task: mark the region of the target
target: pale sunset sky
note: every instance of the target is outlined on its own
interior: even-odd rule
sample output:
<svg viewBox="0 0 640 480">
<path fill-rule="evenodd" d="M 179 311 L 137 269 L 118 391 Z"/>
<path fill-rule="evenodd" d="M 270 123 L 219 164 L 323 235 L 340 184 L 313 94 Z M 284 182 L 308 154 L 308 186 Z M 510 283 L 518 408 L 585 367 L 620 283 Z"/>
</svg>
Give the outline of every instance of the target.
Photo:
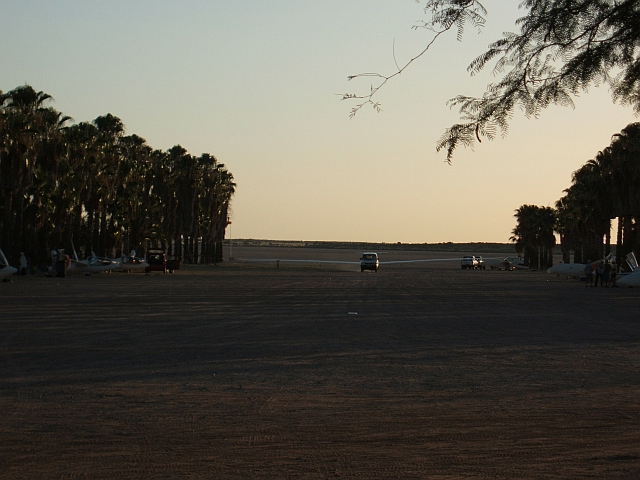
<svg viewBox="0 0 640 480">
<path fill-rule="evenodd" d="M 201 0 L 124 0 L 0 0 L 0 90 L 7 91 L 26 83 L 55 97 L 53 106 L 80 123 L 110 112 L 123 120 L 128 133 L 144 137 L 152 148 L 167 149 L 179 143 L 195 156 L 207 151 L 227 166 L 236 179 L 237 191 L 232 204 L 231 238 L 392 242 L 507 242 L 515 223 L 514 210 L 524 203 L 551 207 L 570 184 L 571 173 L 609 144 L 612 135 L 637 119 L 631 110 L 612 103 L 607 87 L 594 88 L 576 100 L 576 109 L 553 107 L 534 120 L 515 114 L 508 137 L 458 151 L 451 166 L 445 163 L 445 154 L 434 151 L 437 138 L 459 117 L 445 103 L 457 94 L 480 96 L 492 78 L 490 70 L 471 78 L 465 67 L 504 31 L 515 31 L 519 0 L 487 0 L 488 23 L 480 35 L 469 26 L 462 42 L 457 42 L 453 31 L 441 38 L 423 58 L 378 93 L 382 113 L 366 108 L 350 119 L 351 102 L 340 101 L 339 93 L 367 93 L 371 80 L 346 81 L 348 75 L 366 72 L 393 73 L 393 51 L 401 64 L 419 52 L 431 38 L 427 31 L 410 29 L 425 14 L 415 0 L 267 0 L 256 2 Z"/>
</svg>

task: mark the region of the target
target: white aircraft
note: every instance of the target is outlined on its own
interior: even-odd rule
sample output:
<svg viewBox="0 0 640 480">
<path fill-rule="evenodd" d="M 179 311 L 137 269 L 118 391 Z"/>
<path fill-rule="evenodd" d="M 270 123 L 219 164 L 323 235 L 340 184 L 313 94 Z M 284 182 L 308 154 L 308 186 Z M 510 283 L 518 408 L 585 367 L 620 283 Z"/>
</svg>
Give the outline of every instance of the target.
<svg viewBox="0 0 640 480">
<path fill-rule="evenodd" d="M 529 270 L 529 267 L 524 264 L 524 260 L 522 257 L 518 256 L 516 257 L 507 257 L 503 260 L 508 261 L 512 268 L 513 269 L 524 269 Z"/>
<path fill-rule="evenodd" d="M 120 266 L 120 262 L 108 258 L 96 256 L 94 252 L 85 260 L 79 260 L 74 247 L 74 258 L 70 260 L 69 266 L 67 267 L 67 271 L 72 272 L 79 272 L 89 276 L 92 273 L 96 273 L 114 270 Z"/>
<path fill-rule="evenodd" d="M 17 272 L 17 269 L 9 265 L 9 263 L 3 253 L 1 249 L 0 250 L 0 278 L 3 278 L 11 275 Z"/>
<path fill-rule="evenodd" d="M 570 276 L 571 277 L 579 277 L 585 275 L 585 270 L 586 264 L 580 263 L 560 263 L 562 264 L 555 265 L 547 269 L 547 273 Z M 593 269 L 597 267 L 598 262 L 592 262 Z"/>
<path fill-rule="evenodd" d="M 624 276 L 615 282 L 617 285 L 631 287 L 640 287 L 640 269 L 636 258 L 632 251 L 626 257 L 627 263 L 632 270 L 632 272 Z"/>
<path fill-rule="evenodd" d="M 137 272 L 144 271 L 150 265 L 146 261 L 146 259 L 142 258 L 136 256 L 136 251 L 132 250 L 129 255 L 122 255 L 122 256 L 119 262 L 119 266 L 115 269 L 124 272 Z"/>
<path fill-rule="evenodd" d="M 91 255 L 85 260 L 79 260 L 75 248 L 73 250 L 73 258 L 71 258 L 67 255 L 65 255 L 63 250 L 51 250 L 51 271 L 55 272 L 58 255 L 62 255 L 67 264 L 66 271 L 71 273 L 76 272 L 83 273 L 86 275 L 91 275 L 92 273 L 107 272 L 115 269 L 120 266 L 120 262 L 109 258 L 99 257 L 91 251 Z"/>
<path fill-rule="evenodd" d="M 585 271 L 586 263 L 561 263 L 551 267 L 547 269 L 547 273 L 570 276 L 571 277 L 580 277 L 585 275 Z M 591 263 L 594 273 L 599 263 L 603 260 L 611 260 L 613 254 L 608 254 L 604 259 L 596 261 Z"/>
</svg>

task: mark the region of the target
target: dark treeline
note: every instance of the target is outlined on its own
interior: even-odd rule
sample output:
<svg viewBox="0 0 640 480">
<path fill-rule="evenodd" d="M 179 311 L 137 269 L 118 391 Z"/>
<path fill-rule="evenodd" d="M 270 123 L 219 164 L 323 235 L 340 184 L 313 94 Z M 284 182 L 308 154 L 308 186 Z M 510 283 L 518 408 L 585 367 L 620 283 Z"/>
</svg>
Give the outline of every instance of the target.
<svg viewBox="0 0 640 480">
<path fill-rule="evenodd" d="M 230 202 L 236 188 L 232 174 L 210 154 L 192 156 L 179 145 L 166 151 L 154 150 L 138 135 L 127 135 L 122 121 L 109 113 L 90 122 L 71 124 L 71 119 L 51 107 L 51 96 L 26 85 L 0 95 L 0 244 L 13 264 L 23 251 L 33 265 L 46 264 L 51 247 L 72 249 L 72 241 L 80 254 L 87 255 L 93 251 L 102 256 L 115 256 L 133 249 L 144 255 L 147 245 L 162 246 L 188 263 L 222 261 L 222 242 L 228 221 Z"/>
<path fill-rule="evenodd" d="M 517 225 L 511 239 L 520 253 L 524 253 L 526 263 L 534 268 L 546 268 L 552 265 L 552 250 L 555 243 L 554 231 L 559 234 L 564 262 L 569 262 L 573 251 L 575 264 L 603 258 L 611 252 L 611 221 L 617 218 L 618 226 L 615 239 L 617 264 L 621 266 L 626 254 L 633 251 L 637 256 L 640 245 L 638 230 L 640 226 L 640 123 L 632 123 L 612 137 L 612 143 L 572 174 L 572 185 L 564 191 L 565 195 L 556 202 L 556 208 L 523 205 L 516 212 Z"/>
<path fill-rule="evenodd" d="M 513 235 L 510 240 L 515 243 L 517 254 L 523 254 L 524 264 L 534 269 L 541 268 L 547 268 L 553 264 L 553 248 L 556 243 L 554 232 L 554 228 L 556 223 L 556 212 L 553 208 L 547 207 L 540 207 L 533 205 L 522 205 L 516 212 L 517 224 L 513 231 Z"/>
</svg>

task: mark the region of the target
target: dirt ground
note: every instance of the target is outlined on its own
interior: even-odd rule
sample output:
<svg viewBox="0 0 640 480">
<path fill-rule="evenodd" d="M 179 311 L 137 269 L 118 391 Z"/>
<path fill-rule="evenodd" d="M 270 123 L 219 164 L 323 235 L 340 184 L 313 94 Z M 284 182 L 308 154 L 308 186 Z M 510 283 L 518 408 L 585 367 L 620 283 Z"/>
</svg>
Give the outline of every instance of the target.
<svg viewBox="0 0 640 480">
<path fill-rule="evenodd" d="M 458 262 L 388 265 L 375 272 L 360 273 L 357 265 L 281 264 L 279 269 L 272 262 L 183 269 L 174 274 L 105 274 L 61 279 L 24 276 L 0 285 L 0 478 L 168 478 L 265 479 L 278 478 L 449 479 L 640 478 L 640 289 L 585 288 L 583 283 L 538 272 L 462 271 Z M 359 251 L 259 248 L 233 249 L 234 258 L 313 258 L 357 260 Z M 447 254 L 389 252 L 381 260 L 443 257 Z"/>
</svg>

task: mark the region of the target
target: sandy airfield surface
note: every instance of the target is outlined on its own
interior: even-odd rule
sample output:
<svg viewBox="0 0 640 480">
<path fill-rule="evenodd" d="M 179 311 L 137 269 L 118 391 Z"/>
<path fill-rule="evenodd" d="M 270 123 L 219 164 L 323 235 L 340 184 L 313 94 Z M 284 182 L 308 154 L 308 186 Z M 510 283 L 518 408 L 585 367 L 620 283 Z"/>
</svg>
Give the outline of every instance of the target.
<svg viewBox="0 0 640 480">
<path fill-rule="evenodd" d="M 360 273 L 357 265 L 310 265 L 240 264 L 184 269 L 174 274 L 105 274 L 61 279 L 22 277 L 0 285 L 0 478 L 170 478 L 263 479 L 278 478 L 449 479 L 640 478 L 640 289 L 585 288 L 583 283 L 538 272 L 462 271 L 456 262 L 390 265 L 375 273 Z M 358 260 L 357 251 L 260 248 L 233 249 L 234 258 L 313 258 Z M 443 253 L 393 252 L 381 255 L 382 260 L 451 256 Z"/>
</svg>

